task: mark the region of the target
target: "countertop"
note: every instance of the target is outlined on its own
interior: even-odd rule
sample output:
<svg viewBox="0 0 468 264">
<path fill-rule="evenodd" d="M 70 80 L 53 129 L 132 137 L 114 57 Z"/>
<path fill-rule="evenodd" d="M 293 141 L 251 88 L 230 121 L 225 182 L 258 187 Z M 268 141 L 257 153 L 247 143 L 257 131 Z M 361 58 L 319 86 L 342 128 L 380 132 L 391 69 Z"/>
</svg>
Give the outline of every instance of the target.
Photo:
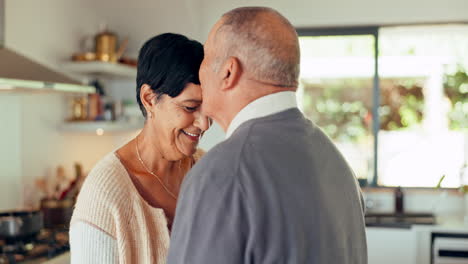
<svg viewBox="0 0 468 264">
<path fill-rule="evenodd" d="M 59 255 L 51 259 L 42 258 L 29 261 L 25 262 L 23 262 L 21 263 L 28 264 L 69 264 L 70 262 L 70 252 L 66 252 L 64 253 Z"/>
</svg>

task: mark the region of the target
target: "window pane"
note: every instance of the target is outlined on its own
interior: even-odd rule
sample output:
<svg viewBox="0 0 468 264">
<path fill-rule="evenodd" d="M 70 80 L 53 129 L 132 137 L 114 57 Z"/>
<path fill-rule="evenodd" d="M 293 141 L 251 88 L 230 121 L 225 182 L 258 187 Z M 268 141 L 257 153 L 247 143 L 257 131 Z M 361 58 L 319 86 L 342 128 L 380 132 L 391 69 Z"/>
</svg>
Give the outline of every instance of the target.
<svg viewBox="0 0 468 264">
<path fill-rule="evenodd" d="M 374 69 L 374 35 L 361 35 L 359 36 L 335 36 L 313 37 L 300 37 L 301 53 L 301 87 L 300 100 L 303 113 L 324 130 L 327 135 L 332 139 L 350 164 L 357 176 L 361 180 L 371 180 L 373 175 L 373 161 L 372 110 L 372 97 Z"/>
<path fill-rule="evenodd" d="M 468 80 L 466 73 L 468 66 L 468 25 L 439 25 L 437 26 L 392 27 L 380 29 L 379 36 L 380 51 L 379 58 L 379 68 L 381 99 L 379 111 L 380 127 L 378 146 L 378 177 L 380 185 L 418 187 L 434 187 L 442 176 L 446 175 L 442 187 L 458 187 L 460 183 L 460 170 L 466 157 L 466 149 L 468 106 L 467 102 Z"/>
</svg>

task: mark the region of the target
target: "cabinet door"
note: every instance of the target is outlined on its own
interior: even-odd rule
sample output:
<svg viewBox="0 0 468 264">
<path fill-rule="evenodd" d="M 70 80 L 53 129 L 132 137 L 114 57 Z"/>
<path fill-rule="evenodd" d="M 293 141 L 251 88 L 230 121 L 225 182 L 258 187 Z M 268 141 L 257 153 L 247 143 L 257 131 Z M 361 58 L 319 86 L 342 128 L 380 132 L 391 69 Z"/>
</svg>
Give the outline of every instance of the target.
<svg viewBox="0 0 468 264">
<path fill-rule="evenodd" d="M 373 228 L 366 228 L 368 249 L 368 264 L 416 264 L 416 256 L 417 244 L 415 233 L 410 229 L 384 228 Z"/>
</svg>

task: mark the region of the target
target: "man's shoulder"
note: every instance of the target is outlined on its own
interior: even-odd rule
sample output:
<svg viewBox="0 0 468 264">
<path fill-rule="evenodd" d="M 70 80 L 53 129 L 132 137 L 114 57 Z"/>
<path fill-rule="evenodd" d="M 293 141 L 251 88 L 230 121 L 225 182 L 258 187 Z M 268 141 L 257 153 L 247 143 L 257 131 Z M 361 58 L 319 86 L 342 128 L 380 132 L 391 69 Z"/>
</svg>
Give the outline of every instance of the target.
<svg viewBox="0 0 468 264">
<path fill-rule="evenodd" d="M 196 170 L 197 168 L 204 169 L 222 169 L 233 168 L 238 162 L 245 144 L 246 138 L 240 137 L 232 137 L 228 139 L 221 142 L 208 151 L 198 162 L 193 169 Z"/>
<path fill-rule="evenodd" d="M 245 138 L 245 145 L 249 152 L 264 149 L 268 149 L 274 145 L 281 148 L 285 148 L 289 147 L 291 142 L 304 140 L 304 138 L 309 139 L 316 134 L 319 129 L 296 108 L 292 108 L 276 114 L 261 118 L 251 120 L 245 123 L 239 131 L 242 137 Z"/>
<path fill-rule="evenodd" d="M 301 113 L 296 109 L 290 109 L 279 113 L 265 117 L 250 120 L 241 125 L 229 138 L 218 144 L 208 151 L 200 161 L 200 165 L 211 167 L 213 166 L 218 167 L 222 165 L 226 167 L 233 166 L 244 159 L 245 152 L 252 152 L 264 147 L 267 148 L 274 139 L 279 140 L 297 130 L 297 127 L 315 129 L 315 127 L 309 120 L 305 119 Z"/>
</svg>

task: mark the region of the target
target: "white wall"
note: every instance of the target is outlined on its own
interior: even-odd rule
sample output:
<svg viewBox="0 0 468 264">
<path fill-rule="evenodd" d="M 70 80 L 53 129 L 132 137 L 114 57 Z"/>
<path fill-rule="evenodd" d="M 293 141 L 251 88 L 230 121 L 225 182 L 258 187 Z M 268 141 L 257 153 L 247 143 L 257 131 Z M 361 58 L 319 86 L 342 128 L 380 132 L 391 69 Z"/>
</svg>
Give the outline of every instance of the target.
<svg viewBox="0 0 468 264">
<path fill-rule="evenodd" d="M 225 133 L 220 126 L 216 123 L 214 123 L 210 128 L 203 136 L 202 140 L 200 142 L 199 147 L 204 150 L 206 151 L 210 149 L 220 142 L 225 139 Z"/>
<path fill-rule="evenodd" d="M 21 134 L 18 132 L 21 131 L 21 124 L 20 120 L 21 112 L 19 101 L 20 99 L 17 95 L 4 94 L 0 94 L 0 211 L 9 209 L 12 206 L 18 206 L 20 201 L 20 200 L 16 198 L 20 190 L 20 184 L 17 179 L 21 176 L 21 161 L 19 144 L 21 144 Z"/>
<path fill-rule="evenodd" d="M 98 24 L 99 19 L 93 14 L 88 11 L 92 9 L 91 1 L 85 0 L 76 1 L 72 0 L 47 0 L 43 1 L 25 0 L 5 0 L 5 6 L 6 46 L 7 46 L 41 63 L 60 71 L 59 65 L 66 59 L 70 58 L 71 54 L 79 49 L 80 38 L 84 35 L 93 33 Z"/>
<path fill-rule="evenodd" d="M 64 166 L 68 177 L 74 177 L 73 164 L 80 161 L 86 171 L 90 170 L 99 159 L 116 147 L 116 143 L 114 137 L 109 135 L 99 136 L 92 134 L 73 134 L 61 132 L 58 128 L 66 117 L 65 111 L 67 102 L 62 95 L 52 94 L 36 94 L 34 95 L 25 95 L 21 96 L 21 119 L 22 123 L 21 128 L 21 176 L 22 196 L 20 197 L 24 205 L 34 205 L 33 201 L 40 198 L 34 183 L 36 178 L 50 176 L 55 177 L 56 167 L 60 165 Z"/>
<path fill-rule="evenodd" d="M 238 0 L 234 1 L 230 0 L 202 0 L 201 27 L 201 33 L 204 40 L 210 28 L 223 13 L 233 8 L 243 6 L 267 6 L 275 8 L 288 18 L 296 27 L 320 27 L 362 25 L 388 24 L 417 23 L 459 21 L 468 21 L 468 1 L 464 0 L 395 0 L 391 1 L 385 0 L 290 0 Z"/>
<path fill-rule="evenodd" d="M 9 161 L 1 165 L 0 172 L 1 195 L 8 195 L 9 201 L 2 198 L 2 209 L 6 210 L 28 205 L 25 199 L 34 195 L 36 189 L 31 187 L 36 178 L 52 172 L 51 168 L 61 164 L 70 168 L 74 160 L 89 163 L 87 154 L 75 159 L 72 152 L 63 150 L 70 146 L 73 139 L 58 134 L 56 124 L 63 121 L 66 110 L 65 101 L 63 95 L 18 94 L 11 96 L 14 100 L 0 93 L 1 107 L 9 106 L 9 111 L 0 111 L 0 120 L 9 119 L 16 124 L 3 127 L 0 133 L 1 140 L 9 143 L 9 153 L 0 153 L 0 156 Z M 42 1 L 20 0 L 5 0 L 5 14 L 6 46 L 60 72 L 60 64 L 79 48 L 79 42 L 80 36 L 92 31 L 97 23 L 98 19 L 89 15 L 89 6 L 84 2 L 69 0 L 52 0 Z M 106 144 L 101 143 L 95 144 L 97 150 L 103 150 L 107 148 Z M 83 147 L 88 144 L 84 142 Z"/>
</svg>

